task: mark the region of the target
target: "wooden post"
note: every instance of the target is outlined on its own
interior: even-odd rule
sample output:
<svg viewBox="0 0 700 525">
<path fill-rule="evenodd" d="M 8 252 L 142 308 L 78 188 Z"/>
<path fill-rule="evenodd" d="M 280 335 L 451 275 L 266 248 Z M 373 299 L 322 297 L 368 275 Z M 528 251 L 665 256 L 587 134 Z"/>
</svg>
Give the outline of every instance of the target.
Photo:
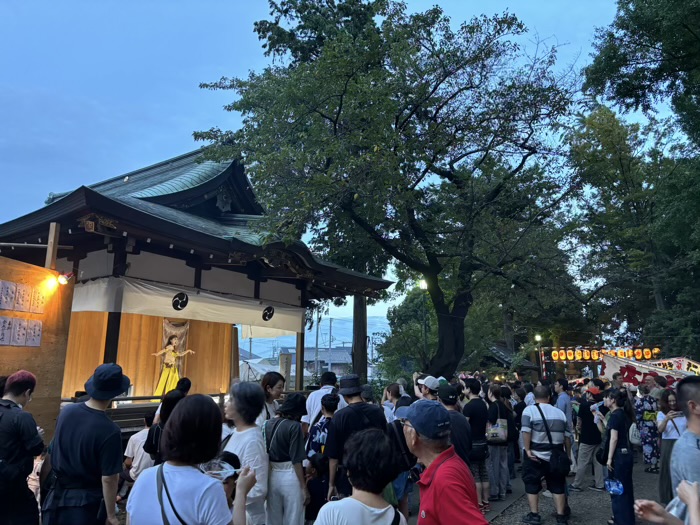
<svg viewBox="0 0 700 525">
<path fill-rule="evenodd" d="M 59 244 L 60 224 L 53 222 L 50 223 L 50 227 L 47 245 L 47 250 L 45 262 L 45 268 L 55 270 L 56 266 L 57 253 Z"/>
<path fill-rule="evenodd" d="M 367 383 L 368 367 L 367 344 L 367 302 L 366 297 L 359 295 L 355 295 L 353 299 L 353 335 L 352 358 L 353 373 L 358 374 L 362 384 Z"/>
<path fill-rule="evenodd" d="M 304 384 L 303 385 L 304 360 L 305 336 L 305 332 L 297 332 L 296 349 L 296 374 L 295 389 L 299 391 L 303 390 Z"/>
<path fill-rule="evenodd" d="M 240 361 L 239 338 L 239 332 L 238 328 L 235 324 L 232 329 L 232 349 L 231 353 L 230 374 L 229 389 L 234 379 L 240 378 Z"/>
</svg>

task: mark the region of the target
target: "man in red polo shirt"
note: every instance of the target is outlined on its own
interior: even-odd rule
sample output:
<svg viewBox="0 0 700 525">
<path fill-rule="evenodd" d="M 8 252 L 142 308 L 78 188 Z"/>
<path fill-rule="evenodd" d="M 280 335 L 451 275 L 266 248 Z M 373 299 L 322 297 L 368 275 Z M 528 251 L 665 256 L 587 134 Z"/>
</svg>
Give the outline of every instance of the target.
<svg viewBox="0 0 700 525">
<path fill-rule="evenodd" d="M 417 525 L 487 525 L 487 521 L 479 509 L 474 480 L 467 466 L 450 444 L 450 418 L 446 409 L 438 401 L 420 400 L 410 406 L 403 422 L 404 433 L 409 449 L 426 468 L 417 484 L 420 489 L 420 506 Z"/>
</svg>

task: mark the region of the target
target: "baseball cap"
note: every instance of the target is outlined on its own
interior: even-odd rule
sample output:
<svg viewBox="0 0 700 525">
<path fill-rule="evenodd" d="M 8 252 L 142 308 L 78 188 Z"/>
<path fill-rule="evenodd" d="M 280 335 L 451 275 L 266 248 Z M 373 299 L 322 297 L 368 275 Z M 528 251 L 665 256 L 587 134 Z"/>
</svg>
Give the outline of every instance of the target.
<svg viewBox="0 0 700 525">
<path fill-rule="evenodd" d="M 405 419 L 409 421 L 417 433 L 429 439 L 438 439 L 443 438 L 449 435 L 450 427 L 450 419 L 447 409 L 440 402 L 429 400 L 419 400 L 412 404 L 405 415 Z"/>
<path fill-rule="evenodd" d="M 441 384 L 438 390 L 438 398 L 446 404 L 449 405 L 453 405 L 457 403 L 458 392 L 454 387 L 449 384 Z"/>
<path fill-rule="evenodd" d="M 429 389 L 433 391 L 437 391 L 440 385 L 439 380 L 433 376 L 428 376 L 423 379 L 419 379 L 417 382 L 421 385 L 425 385 Z"/>
<path fill-rule="evenodd" d="M 587 391 L 593 395 L 599 395 L 601 392 L 599 388 L 597 387 L 589 387 Z"/>
</svg>

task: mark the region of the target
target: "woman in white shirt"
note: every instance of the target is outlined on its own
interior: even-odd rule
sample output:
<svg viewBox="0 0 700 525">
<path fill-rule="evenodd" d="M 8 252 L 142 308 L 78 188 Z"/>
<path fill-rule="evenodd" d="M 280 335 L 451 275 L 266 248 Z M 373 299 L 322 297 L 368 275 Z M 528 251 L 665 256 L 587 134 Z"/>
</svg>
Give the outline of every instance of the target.
<svg viewBox="0 0 700 525">
<path fill-rule="evenodd" d="M 277 372 L 267 372 L 263 377 L 261 381 L 261 386 L 265 395 L 265 401 L 262 409 L 256 420 L 256 424 L 261 428 L 268 420 L 272 419 L 276 416 L 279 405 L 278 401 L 284 392 L 285 380 L 284 376 Z"/>
<path fill-rule="evenodd" d="M 406 525 L 406 519 L 382 497 L 383 489 L 399 475 L 389 438 L 382 430 L 370 429 L 354 433 L 345 444 L 344 462 L 353 491 L 352 496 L 341 500 L 328 502 L 320 510 L 315 525 Z"/>
<path fill-rule="evenodd" d="M 659 407 L 660 409 L 657 413 L 657 423 L 658 431 L 661 436 L 660 475 L 659 478 L 659 497 L 662 505 L 666 505 L 674 498 L 670 468 L 672 451 L 676 441 L 686 431 L 687 421 L 682 412 L 678 409 L 676 392 L 670 390 L 664 390 L 659 401 Z"/>
<path fill-rule="evenodd" d="M 231 452 L 239 458 L 241 465 L 250 467 L 254 470 L 257 481 L 248 495 L 246 502 L 246 509 L 249 516 L 249 525 L 262 525 L 266 523 L 265 506 L 268 491 L 269 461 L 261 430 L 255 420 L 262 410 L 265 402 L 265 395 L 260 385 L 252 382 L 242 382 L 233 385 L 228 402 L 225 407 L 225 418 L 233 421 L 235 427 L 225 447 L 225 451 Z"/>
<path fill-rule="evenodd" d="M 197 466 L 212 460 L 218 453 L 222 420 L 220 409 L 210 397 L 202 395 L 189 396 L 178 403 L 164 428 L 161 445 L 161 450 L 165 463 L 142 472 L 135 483 L 127 503 L 127 523 L 134 525 L 162 525 L 167 520 L 170 524 L 207 525 L 231 525 L 232 517 L 222 482 L 206 475 Z"/>
</svg>

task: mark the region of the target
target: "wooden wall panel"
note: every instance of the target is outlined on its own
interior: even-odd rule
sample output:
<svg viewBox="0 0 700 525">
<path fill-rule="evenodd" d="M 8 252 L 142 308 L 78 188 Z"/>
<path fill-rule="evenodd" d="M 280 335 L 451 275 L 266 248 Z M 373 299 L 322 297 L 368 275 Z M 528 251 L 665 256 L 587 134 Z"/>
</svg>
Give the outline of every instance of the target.
<svg viewBox="0 0 700 525">
<path fill-rule="evenodd" d="M 133 387 L 132 396 L 152 396 L 159 377 L 161 358 L 151 355 L 161 350 L 162 343 L 163 323 L 162 317 L 123 313 L 121 319 L 120 334 L 117 357 L 117 363 L 123 368 L 124 372 L 131 380 Z"/>
<path fill-rule="evenodd" d="M 71 317 L 71 323 L 69 332 L 65 368 L 63 374 L 63 380 L 62 397 L 72 397 L 76 391 L 83 391 L 85 382 L 90 378 L 94 371 L 103 362 L 108 313 L 104 312 L 74 312 Z"/>
<path fill-rule="evenodd" d="M 56 282 L 57 273 L 49 270 L 10 259 L 0 257 L 0 280 L 29 285 L 42 290 L 46 297 L 45 309 L 43 314 L 1 310 L 0 316 L 43 321 L 42 341 L 39 347 L 0 346 L 0 375 L 8 375 L 22 369 L 29 370 L 37 376 L 37 387 L 32 400 L 26 408 L 46 431 L 45 443 L 52 438 L 59 410 L 64 367 L 65 363 L 73 290 L 72 282 L 65 286 L 58 286 Z"/>
<path fill-rule="evenodd" d="M 232 345 L 232 326 L 228 324 L 199 321 L 191 320 L 190 325 L 188 347 L 197 353 L 187 355 L 184 369 L 185 375 L 192 380 L 192 393 L 201 393 L 206 394 L 227 392 L 229 387 Z"/>
</svg>

